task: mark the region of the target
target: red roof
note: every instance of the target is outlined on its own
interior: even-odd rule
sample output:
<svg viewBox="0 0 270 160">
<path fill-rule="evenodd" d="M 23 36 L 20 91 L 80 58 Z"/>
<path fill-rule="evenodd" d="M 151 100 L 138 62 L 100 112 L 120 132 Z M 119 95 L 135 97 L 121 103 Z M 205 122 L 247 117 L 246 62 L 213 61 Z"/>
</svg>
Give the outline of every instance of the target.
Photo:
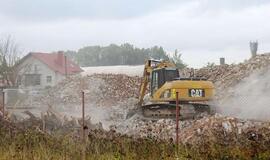
<svg viewBox="0 0 270 160">
<path fill-rule="evenodd" d="M 65 57 L 63 53 L 64 52 L 52 53 L 44 53 L 30 52 L 28 56 L 32 56 L 37 59 L 44 63 L 45 64 L 50 68 L 53 70 L 62 74 L 65 74 L 65 67 L 67 71 L 67 74 L 71 74 L 78 73 L 83 71 L 80 67 L 73 62 L 67 58 L 66 59 L 66 68 L 65 65 Z"/>
</svg>

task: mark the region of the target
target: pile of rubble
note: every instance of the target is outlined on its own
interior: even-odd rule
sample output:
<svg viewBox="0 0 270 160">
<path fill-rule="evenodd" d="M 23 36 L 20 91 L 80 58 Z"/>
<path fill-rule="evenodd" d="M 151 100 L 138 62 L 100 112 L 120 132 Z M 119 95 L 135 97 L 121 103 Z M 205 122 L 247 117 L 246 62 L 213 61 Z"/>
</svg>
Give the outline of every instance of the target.
<svg viewBox="0 0 270 160">
<path fill-rule="evenodd" d="M 217 114 L 210 116 L 206 116 L 202 119 L 194 120 L 179 121 L 179 138 L 181 143 L 186 145 L 199 146 L 201 147 L 216 143 L 223 145 L 227 145 L 244 144 L 253 141 L 260 143 L 269 142 L 270 132 L 270 122 L 257 121 L 253 120 L 244 120 L 232 117 L 227 116 L 223 116 L 219 114 Z M 158 120 L 149 120 L 147 121 L 137 120 L 137 122 L 130 126 L 129 130 L 125 134 L 132 136 L 136 138 L 151 138 L 165 140 L 171 140 L 175 139 L 176 135 L 175 128 L 175 120 L 169 119 L 162 119 Z"/>
<path fill-rule="evenodd" d="M 235 147 L 240 149 L 242 148 L 246 148 L 250 149 L 254 151 L 257 149 L 267 150 L 269 148 L 270 124 L 269 122 L 264 122 L 247 120 L 243 120 L 231 117 L 226 117 L 219 115 L 208 117 L 198 120 L 191 126 L 183 129 L 180 134 L 180 142 L 188 146 L 192 146 L 192 147 L 200 150 L 200 152 L 206 152 L 211 149 L 215 148 L 215 146 L 219 146 L 228 147 L 228 146 Z"/>
<path fill-rule="evenodd" d="M 139 89 L 142 78 L 141 78 L 137 76 L 131 77 L 126 75 L 120 74 L 95 74 L 97 75 L 93 75 L 93 77 L 102 79 L 105 83 L 107 85 L 100 88 L 103 90 L 103 95 L 101 96 L 105 97 L 104 102 L 108 100 L 111 101 L 116 102 L 125 101 L 130 98 L 138 98 L 139 96 Z"/>
<path fill-rule="evenodd" d="M 68 133 L 68 132 L 80 129 L 82 125 L 82 118 L 70 117 L 62 114 L 52 108 L 49 107 L 47 111 L 41 113 L 41 116 L 37 116 L 32 113 L 30 112 L 32 111 L 24 111 L 25 116 L 24 117 L 19 119 L 18 115 L 11 114 L 4 118 L 6 119 L 0 118 L 1 120 L 2 121 L 6 123 L 1 123 L 2 126 L 2 124 L 6 124 L 6 128 L 20 129 L 23 130 L 31 128 L 43 132 L 49 133 L 58 132 L 60 131 L 64 133 Z M 102 129 L 102 124 L 98 123 L 97 124 L 93 124 L 91 120 L 91 117 L 87 116 L 86 118 L 85 116 L 85 125 L 90 129 Z"/>
<path fill-rule="evenodd" d="M 79 105 L 81 101 L 82 91 L 85 91 L 85 96 L 87 100 L 91 102 L 95 102 L 99 101 L 104 98 L 102 92 L 103 94 L 103 88 L 107 86 L 106 85 L 104 81 L 102 79 L 93 77 L 94 76 L 88 77 L 75 76 L 73 77 L 69 77 L 61 82 L 55 86 L 46 90 L 44 94 L 42 94 L 40 98 L 42 103 L 48 103 L 52 105 L 61 105 L 61 104 L 65 105 L 72 104 L 72 105 L 77 104 Z"/>
<path fill-rule="evenodd" d="M 176 134 L 175 133 L 175 129 L 176 125 L 175 120 L 171 119 L 160 119 L 158 120 L 144 120 L 146 121 L 140 120 L 134 121 L 132 125 L 128 126 L 129 127 L 126 133 L 128 135 L 130 135 L 134 137 L 141 138 L 145 137 L 150 138 L 158 139 L 163 140 L 167 140 L 174 139 Z M 182 130 L 182 129 L 192 125 L 194 122 L 194 120 L 188 120 L 184 121 L 179 121 L 179 129 Z"/>
<path fill-rule="evenodd" d="M 63 104 L 67 105 L 74 104 L 80 104 L 81 100 L 81 92 L 84 91 L 85 95 L 86 103 L 90 103 L 95 104 L 98 106 L 111 106 L 115 105 L 120 102 L 124 101 L 131 97 L 138 97 L 139 91 L 140 82 L 141 78 L 136 76 L 137 77 L 132 77 L 125 75 L 101 74 L 96 74 L 88 76 L 80 77 L 82 76 L 70 77 L 63 81 L 54 87 L 49 89 L 41 98 L 42 102 L 46 103 L 57 104 Z"/>
<path fill-rule="evenodd" d="M 262 54 L 245 61 L 243 63 L 235 64 L 227 65 L 229 64 L 221 65 L 210 65 L 208 66 L 195 71 L 195 76 L 205 78 L 209 80 L 214 82 L 217 88 L 221 90 L 231 87 L 237 84 L 243 79 L 251 74 L 255 71 L 260 69 L 265 68 L 270 65 L 270 55 L 269 53 L 267 54 Z"/>
</svg>

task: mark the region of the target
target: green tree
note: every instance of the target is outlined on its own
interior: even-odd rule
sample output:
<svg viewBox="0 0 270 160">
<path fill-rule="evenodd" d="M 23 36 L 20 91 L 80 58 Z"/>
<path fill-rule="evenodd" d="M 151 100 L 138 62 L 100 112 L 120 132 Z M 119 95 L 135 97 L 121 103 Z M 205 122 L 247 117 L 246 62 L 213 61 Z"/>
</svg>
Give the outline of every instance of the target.
<svg viewBox="0 0 270 160">
<path fill-rule="evenodd" d="M 182 54 L 181 54 L 176 50 L 178 49 L 176 49 L 173 55 L 170 59 L 170 60 L 176 64 L 177 68 L 182 69 L 186 67 L 187 65 L 183 62 L 181 58 Z"/>
<path fill-rule="evenodd" d="M 162 47 L 155 46 L 151 48 L 149 53 L 150 53 L 149 57 L 151 58 L 158 59 L 169 60 L 169 57 L 166 53 Z"/>
<path fill-rule="evenodd" d="M 67 51 L 65 54 L 79 64 L 79 65 L 84 67 L 89 66 L 96 66 L 117 65 L 137 65 L 144 64 L 145 60 L 150 58 L 159 59 L 169 60 L 170 58 L 166 53 L 162 47 L 156 46 L 149 48 L 137 48 L 132 45 L 128 43 L 125 43 L 121 45 L 112 44 L 108 46 L 100 47 L 102 46 L 90 46 L 84 47 L 78 50 L 78 52 L 74 51 Z"/>
</svg>

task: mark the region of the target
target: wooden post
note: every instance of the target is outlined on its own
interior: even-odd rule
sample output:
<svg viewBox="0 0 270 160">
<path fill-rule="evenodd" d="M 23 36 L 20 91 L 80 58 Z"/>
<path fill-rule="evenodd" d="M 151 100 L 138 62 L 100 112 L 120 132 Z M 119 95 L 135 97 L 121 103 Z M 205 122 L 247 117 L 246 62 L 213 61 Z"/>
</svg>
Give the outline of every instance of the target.
<svg viewBox="0 0 270 160">
<path fill-rule="evenodd" d="M 176 92 L 176 144 L 178 147 L 179 141 L 179 116 L 180 112 L 179 105 L 179 99 L 178 92 Z"/>
</svg>

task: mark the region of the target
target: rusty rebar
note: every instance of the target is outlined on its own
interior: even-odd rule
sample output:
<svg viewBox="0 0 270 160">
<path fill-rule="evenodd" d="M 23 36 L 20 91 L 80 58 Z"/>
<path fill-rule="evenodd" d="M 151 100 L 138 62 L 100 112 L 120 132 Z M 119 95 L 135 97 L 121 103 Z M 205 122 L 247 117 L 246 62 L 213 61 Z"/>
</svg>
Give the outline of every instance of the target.
<svg viewBox="0 0 270 160">
<path fill-rule="evenodd" d="M 176 144 L 178 147 L 179 141 L 179 116 L 180 112 L 179 105 L 179 99 L 178 92 L 176 92 Z"/>
</svg>

